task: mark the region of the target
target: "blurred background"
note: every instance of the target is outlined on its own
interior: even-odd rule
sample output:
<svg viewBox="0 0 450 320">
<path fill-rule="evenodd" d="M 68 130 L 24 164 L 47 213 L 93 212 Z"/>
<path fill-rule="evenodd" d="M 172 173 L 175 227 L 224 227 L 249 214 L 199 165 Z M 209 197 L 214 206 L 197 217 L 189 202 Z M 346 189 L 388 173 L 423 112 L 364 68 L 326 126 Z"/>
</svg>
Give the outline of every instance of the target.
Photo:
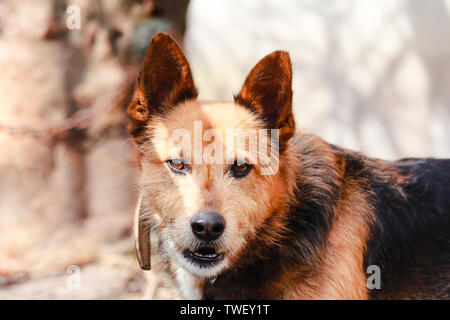
<svg viewBox="0 0 450 320">
<path fill-rule="evenodd" d="M 155 32 L 170 32 L 183 46 L 191 66 L 201 98 L 230 100 L 239 90 L 248 72 L 265 55 L 275 50 L 289 50 L 293 64 L 295 116 L 298 128 L 321 136 L 330 142 L 361 151 L 371 156 L 389 159 L 404 157 L 450 157 L 450 1 L 440 0 L 279 0 L 97 0 L 0 0 L 0 299 L 166 299 L 177 298 L 161 282 L 156 273 L 145 274 L 138 269 L 131 233 L 131 225 L 135 202 L 135 149 L 127 134 L 126 106 L 135 82 L 145 50 Z"/>
</svg>

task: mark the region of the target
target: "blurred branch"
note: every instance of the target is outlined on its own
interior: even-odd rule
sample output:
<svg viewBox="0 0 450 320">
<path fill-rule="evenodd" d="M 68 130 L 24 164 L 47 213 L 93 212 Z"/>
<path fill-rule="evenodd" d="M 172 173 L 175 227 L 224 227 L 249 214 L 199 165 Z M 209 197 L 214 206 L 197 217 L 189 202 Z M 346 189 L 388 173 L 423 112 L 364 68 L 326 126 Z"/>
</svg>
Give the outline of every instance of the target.
<svg viewBox="0 0 450 320">
<path fill-rule="evenodd" d="M 69 117 L 57 123 L 37 126 L 27 125 L 12 125 L 2 121 L 0 121 L 0 131 L 12 135 L 25 135 L 37 138 L 40 138 L 46 141 L 53 140 L 63 140 L 67 139 L 67 133 L 72 130 L 81 130 L 86 129 L 91 126 L 95 118 L 112 112 L 118 105 L 120 98 L 121 97 L 117 95 L 106 101 L 101 101 L 88 108 L 81 109 L 75 112 Z"/>
</svg>

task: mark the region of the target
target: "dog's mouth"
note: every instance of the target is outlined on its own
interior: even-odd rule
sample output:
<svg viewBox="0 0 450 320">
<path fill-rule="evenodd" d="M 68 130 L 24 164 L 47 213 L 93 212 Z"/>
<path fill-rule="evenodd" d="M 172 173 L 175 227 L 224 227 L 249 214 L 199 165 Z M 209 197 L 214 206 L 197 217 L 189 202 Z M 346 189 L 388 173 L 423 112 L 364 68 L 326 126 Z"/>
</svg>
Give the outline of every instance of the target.
<svg viewBox="0 0 450 320">
<path fill-rule="evenodd" d="M 210 267 L 217 264 L 224 259 L 224 253 L 217 250 L 213 247 L 202 247 L 194 249 L 184 249 L 184 257 L 189 260 L 195 263 L 201 267 Z"/>
</svg>

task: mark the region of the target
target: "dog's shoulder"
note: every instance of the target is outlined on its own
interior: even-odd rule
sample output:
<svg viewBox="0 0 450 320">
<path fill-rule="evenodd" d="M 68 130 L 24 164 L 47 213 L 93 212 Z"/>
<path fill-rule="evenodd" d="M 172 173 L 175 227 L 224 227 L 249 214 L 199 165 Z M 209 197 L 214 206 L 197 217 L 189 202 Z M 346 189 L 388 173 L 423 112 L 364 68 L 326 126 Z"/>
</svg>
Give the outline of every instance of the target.
<svg viewBox="0 0 450 320">
<path fill-rule="evenodd" d="M 381 289 L 370 290 L 369 298 L 437 298 L 450 297 L 449 277 L 450 267 L 450 159 L 416 158 L 403 159 L 396 161 L 386 161 L 365 156 L 364 154 L 327 143 L 318 136 L 303 134 L 298 134 L 292 139 L 298 149 L 301 168 L 297 178 L 298 182 L 296 205 L 291 211 L 291 229 L 297 231 L 292 234 L 298 244 L 298 237 L 305 238 L 309 248 L 316 248 L 318 253 L 322 251 L 320 245 L 326 239 L 333 239 L 338 242 L 350 237 L 346 228 L 337 229 L 336 214 L 340 215 L 339 220 L 345 219 L 345 225 L 350 226 L 361 220 L 368 230 L 367 241 L 363 249 L 363 267 L 366 271 L 372 264 L 381 268 Z M 313 257 L 309 256 L 299 260 L 308 261 Z M 352 237 L 363 237 L 354 233 Z"/>
</svg>

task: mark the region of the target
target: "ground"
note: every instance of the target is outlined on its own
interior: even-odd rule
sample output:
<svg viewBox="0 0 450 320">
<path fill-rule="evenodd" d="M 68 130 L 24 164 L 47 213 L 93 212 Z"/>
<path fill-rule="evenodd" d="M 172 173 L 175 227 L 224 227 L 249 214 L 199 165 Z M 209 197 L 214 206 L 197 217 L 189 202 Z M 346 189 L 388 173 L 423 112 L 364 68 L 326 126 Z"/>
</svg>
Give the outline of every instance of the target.
<svg viewBox="0 0 450 320">
<path fill-rule="evenodd" d="M 153 273 L 140 270 L 135 256 L 132 240 L 128 238 L 109 245 L 105 246 L 94 260 L 79 267 L 80 273 L 78 278 L 77 268 L 72 265 L 61 271 L 43 271 L 35 273 L 29 272 L 9 272 L 0 269 L 0 300 L 11 299 L 111 299 L 172 299 L 177 298 L 170 289 L 164 286 Z"/>
</svg>

